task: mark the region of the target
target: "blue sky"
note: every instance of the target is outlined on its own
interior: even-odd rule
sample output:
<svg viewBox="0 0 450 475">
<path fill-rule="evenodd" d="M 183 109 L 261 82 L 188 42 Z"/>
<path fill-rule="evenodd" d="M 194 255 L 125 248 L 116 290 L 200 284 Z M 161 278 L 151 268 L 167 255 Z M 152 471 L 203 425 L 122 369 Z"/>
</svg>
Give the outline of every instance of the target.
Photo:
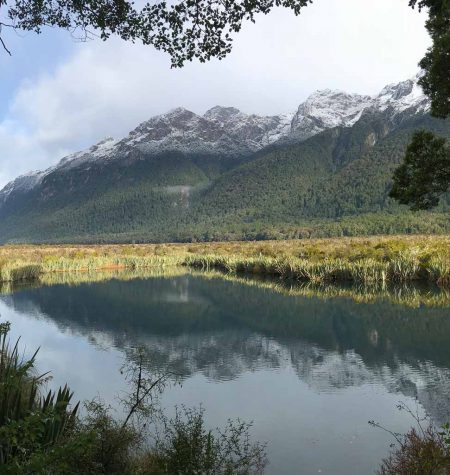
<svg viewBox="0 0 450 475">
<path fill-rule="evenodd" d="M 168 57 L 150 48 L 113 39 L 105 43 L 98 40 L 82 43 L 76 43 L 66 31 L 47 30 L 41 35 L 3 32 L 13 57 L 0 52 L 0 187 L 18 175 L 34 169 L 46 168 L 67 154 L 93 144 L 107 136 L 121 137 L 143 120 L 180 105 L 200 113 L 215 105 L 235 106 L 248 113 L 271 114 L 294 110 L 314 90 L 328 88 L 375 95 L 384 85 L 414 76 L 418 69 L 417 64 L 430 42 L 424 27 L 425 14 L 409 9 L 406 0 L 316 0 L 297 18 L 288 10 L 281 9 L 259 19 L 255 25 L 249 23 L 236 38 L 234 50 L 227 59 L 206 64 L 191 63 L 181 70 L 172 70 Z"/>
<path fill-rule="evenodd" d="M 0 50 L 0 118 L 4 116 L 8 109 L 9 102 L 14 96 L 15 91 L 22 81 L 28 80 L 32 80 L 43 74 L 51 74 L 57 64 L 63 61 L 72 54 L 77 45 L 68 38 L 67 32 L 54 29 L 47 29 L 44 34 L 38 35 L 31 33 L 20 33 L 9 32 L 4 30 L 4 34 L 7 44 L 13 55 L 10 57 Z"/>
</svg>

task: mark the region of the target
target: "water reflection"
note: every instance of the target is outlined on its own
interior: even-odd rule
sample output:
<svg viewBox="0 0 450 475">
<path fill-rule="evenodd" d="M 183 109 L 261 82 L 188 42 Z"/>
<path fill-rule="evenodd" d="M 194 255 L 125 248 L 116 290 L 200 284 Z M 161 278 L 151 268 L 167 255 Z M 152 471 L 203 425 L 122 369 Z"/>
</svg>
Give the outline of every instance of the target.
<svg viewBox="0 0 450 475">
<path fill-rule="evenodd" d="M 83 335 L 94 345 L 105 349 L 115 347 L 127 353 L 138 344 L 145 344 L 151 366 L 159 369 L 168 367 L 187 378 L 197 373 L 218 381 L 232 380 L 244 373 L 264 369 L 289 367 L 316 392 L 328 392 L 370 384 L 381 384 L 389 391 L 417 398 L 428 412 L 438 421 L 450 420 L 450 315 L 447 307 L 427 307 L 411 308 L 383 300 L 368 304 L 361 304 L 347 298 L 322 299 L 314 297 L 285 296 L 256 286 L 249 286 L 217 278 L 204 278 L 183 275 L 178 277 L 111 281 L 72 286 L 60 285 L 23 289 L 1 297 L 7 306 L 25 314 L 46 316 L 61 329 Z"/>
<path fill-rule="evenodd" d="M 113 391 L 113 370 L 109 361 L 120 353 L 130 356 L 134 347 L 144 344 L 147 349 L 150 367 L 160 369 L 169 367 L 185 379 L 185 387 L 174 402 L 206 402 L 215 414 L 226 413 L 226 417 L 241 415 L 257 420 L 262 440 L 270 440 L 274 473 L 294 473 L 298 457 L 303 457 L 304 473 L 317 473 L 318 467 L 326 473 L 327 462 L 329 473 L 370 473 L 384 454 L 388 444 L 384 435 L 368 433 L 367 421 L 388 414 L 392 421 L 395 403 L 401 398 L 411 402 L 416 397 L 423 408 L 438 422 L 450 420 L 450 312 L 446 306 L 408 306 L 395 304 L 392 298 L 377 298 L 371 303 L 361 303 L 346 297 L 321 298 L 274 291 L 267 285 L 248 285 L 244 282 L 216 277 L 179 275 L 125 281 L 117 279 L 72 285 L 57 285 L 18 289 L 14 292 L 0 297 L 7 318 L 26 317 L 20 327 L 25 342 L 39 326 L 40 335 L 49 335 L 43 345 L 52 346 L 53 365 L 47 361 L 48 369 L 58 365 L 59 359 L 69 382 L 84 383 L 74 375 L 81 372 L 91 385 L 98 381 L 104 390 Z M 76 368 L 69 367 L 74 346 L 78 353 L 87 355 L 84 360 L 80 357 Z M 397 430 L 408 427 L 410 420 L 394 420 Z M 352 470 L 348 469 L 349 457 L 353 457 Z M 329 452 L 329 460 L 322 457 L 325 450 Z M 365 444 L 357 445 L 358 436 Z"/>
</svg>

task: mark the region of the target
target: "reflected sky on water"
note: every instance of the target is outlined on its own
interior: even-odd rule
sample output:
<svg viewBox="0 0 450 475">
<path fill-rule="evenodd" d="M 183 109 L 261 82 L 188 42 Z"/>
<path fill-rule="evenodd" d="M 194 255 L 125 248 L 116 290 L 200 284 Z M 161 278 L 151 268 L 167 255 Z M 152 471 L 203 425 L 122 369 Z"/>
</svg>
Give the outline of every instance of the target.
<svg viewBox="0 0 450 475">
<path fill-rule="evenodd" d="M 52 370 L 54 386 L 68 382 L 80 400 L 99 396 L 116 406 L 116 395 L 127 388 L 119 369 L 137 346 L 145 345 L 150 370 L 169 369 L 182 376 L 182 384 L 169 388 L 161 401 L 170 413 L 175 405 L 205 406 L 208 425 L 221 425 L 230 417 L 254 421 L 253 437 L 268 442 L 269 474 L 315 473 L 356 474 L 373 473 L 392 441 L 387 434 L 368 425 L 368 420 L 375 420 L 397 431 L 405 431 L 412 423 L 411 417 L 395 408 L 399 401 L 426 412 L 438 423 L 450 419 L 450 310 L 444 307 L 408 307 L 383 300 L 372 303 L 358 303 L 348 298 L 330 298 L 286 296 L 269 289 L 221 279 L 186 275 L 170 278 L 156 278 L 24 288 L 0 297 L 0 315 L 13 323 L 12 336 L 20 336 L 29 353 L 40 345 L 39 370 Z"/>
</svg>

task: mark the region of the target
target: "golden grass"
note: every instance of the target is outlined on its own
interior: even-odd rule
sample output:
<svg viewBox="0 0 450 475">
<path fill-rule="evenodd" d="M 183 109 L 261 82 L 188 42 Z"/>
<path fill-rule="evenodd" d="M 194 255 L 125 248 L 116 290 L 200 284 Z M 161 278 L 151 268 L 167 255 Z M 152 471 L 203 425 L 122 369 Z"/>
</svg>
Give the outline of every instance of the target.
<svg viewBox="0 0 450 475">
<path fill-rule="evenodd" d="M 272 275 L 314 283 L 325 283 L 345 281 L 368 285 L 392 282 L 428 281 L 443 286 L 450 286 L 450 236 L 379 236 L 371 237 L 276 241 L 129 245 L 59 245 L 19 246 L 9 245 L 0 247 L 0 281 L 28 281 L 52 272 L 83 271 L 91 272 L 108 269 L 131 269 L 164 268 L 168 266 L 184 265 L 204 270 L 219 270 L 234 274 L 247 273 L 263 275 Z"/>
<path fill-rule="evenodd" d="M 443 286 L 450 286 L 450 236 L 399 236 L 393 237 L 351 238 L 264 242 L 254 243 L 217 243 L 209 245 L 200 244 L 187 249 L 191 252 L 186 258 L 186 264 L 203 270 L 217 269 L 227 273 L 235 274 L 246 273 L 264 275 L 271 275 L 312 283 L 350 282 L 367 285 L 416 281 L 427 281 Z"/>
</svg>

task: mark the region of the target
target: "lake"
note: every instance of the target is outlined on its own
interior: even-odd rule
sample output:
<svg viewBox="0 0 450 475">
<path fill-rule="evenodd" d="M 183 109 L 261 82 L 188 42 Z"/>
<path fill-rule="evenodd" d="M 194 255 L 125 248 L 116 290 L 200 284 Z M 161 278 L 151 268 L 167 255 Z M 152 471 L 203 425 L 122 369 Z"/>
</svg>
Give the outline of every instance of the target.
<svg viewBox="0 0 450 475">
<path fill-rule="evenodd" d="M 39 346 L 38 370 L 52 370 L 52 385 L 69 384 L 78 399 L 90 399 L 99 396 L 114 406 L 117 402 L 116 395 L 127 389 L 120 369 L 135 347 L 145 345 L 151 370 L 163 370 L 169 368 L 181 376 L 182 384 L 169 387 L 162 396 L 162 403 L 169 413 L 178 405 L 205 407 L 207 424 L 213 427 L 223 425 L 229 417 L 253 421 L 252 436 L 268 445 L 268 474 L 308 474 L 360 475 L 374 473 L 393 441 L 390 435 L 369 425 L 368 420 L 374 420 L 395 431 L 406 432 L 413 422 L 411 416 L 396 407 L 401 402 L 440 423 L 450 419 L 450 307 L 409 306 L 397 303 L 395 299 L 381 298 L 365 303 L 346 297 L 327 297 L 290 294 L 260 283 L 187 274 L 122 280 L 118 278 L 96 282 L 25 287 L 0 295 L 0 312 L 2 319 L 12 321 L 12 337 L 20 336 L 28 354 Z"/>
</svg>

